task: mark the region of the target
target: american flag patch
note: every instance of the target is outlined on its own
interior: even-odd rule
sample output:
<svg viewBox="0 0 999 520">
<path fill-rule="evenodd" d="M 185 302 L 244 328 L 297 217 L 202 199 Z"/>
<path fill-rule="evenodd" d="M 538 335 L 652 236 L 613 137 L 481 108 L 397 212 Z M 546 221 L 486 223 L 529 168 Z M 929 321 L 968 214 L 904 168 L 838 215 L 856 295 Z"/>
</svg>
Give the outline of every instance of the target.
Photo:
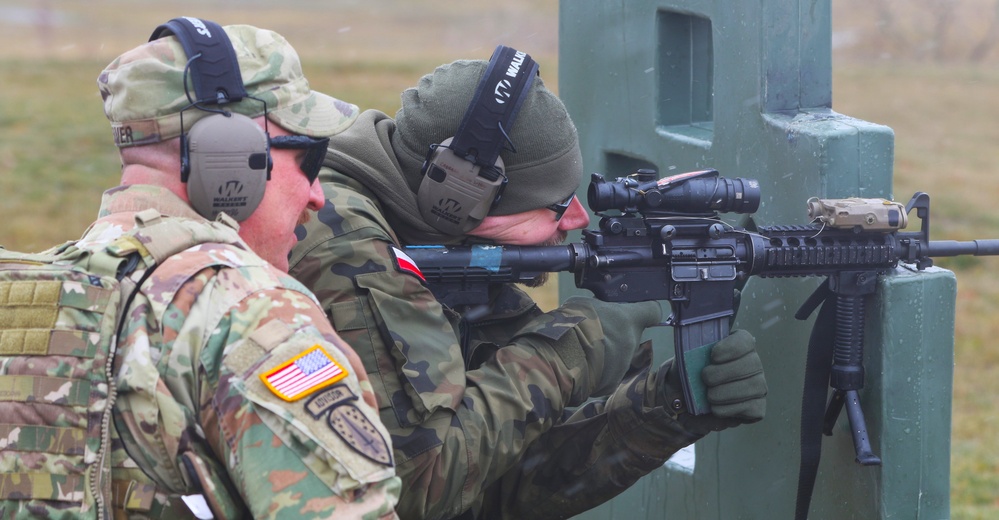
<svg viewBox="0 0 999 520">
<path fill-rule="evenodd" d="M 274 369 L 260 375 L 261 380 L 274 394 L 286 401 L 294 401 L 320 389 L 335 383 L 347 376 L 348 372 L 333 359 L 318 343 L 308 350 Z"/>
</svg>

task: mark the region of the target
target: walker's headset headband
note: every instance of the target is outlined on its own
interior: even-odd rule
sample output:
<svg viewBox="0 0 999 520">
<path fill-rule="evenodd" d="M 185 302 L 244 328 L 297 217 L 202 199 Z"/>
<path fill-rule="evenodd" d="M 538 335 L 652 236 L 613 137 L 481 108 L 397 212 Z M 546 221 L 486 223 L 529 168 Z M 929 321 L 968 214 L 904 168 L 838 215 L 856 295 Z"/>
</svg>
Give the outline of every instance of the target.
<svg viewBox="0 0 999 520">
<path fill-rule="evenodd" d="M 456 132 L 455 136 L 431 147 L 422 171 L 424 176 L 418 192 L 418 203 L 423 219 L 441 232 L 452 235 L 463 234 L 475 228 L 499 200 L 507 180 L 500 153 L 507 143 L 511 143 L 509 134 L 518 112 L 538 72 L 538 66 L 530 55 L 502 45 L 497 47 Z"/>
<path fill-rule="evenodd" d="M 196 93 L 190 107 L 214 113 L 197 121 L 185 136 L 183 128 L 183 110 L 181 114 L 181 178 L 186 184 L 191 206 L 203 216 L 212 220 L 223 211 L 238 221 L 245 220 L 255 209 L 262 199 L 270 173 L 269 139 L 267 133 L 249 117 L 222 109 L 224 105 L 248 98 L 264 104 L 266 114 L 266 103 L 248 95 L 241 77 L 238 61 L 232 43 L 223 28 L 215 22 L 188 17 L 179 17 L 162 24 L 153 31 L 149 42 L 172 34 L 178 39 L 188 58 L 187 68 Z M 188 74 L 183 77 L 186 86 Z"/>
<path fill-rule="evenodd" d="M 189 62 L 189 67 L 198 103 L 220 105 L 241 100 L 248 95 L 242 81 L 236 56 L 231 41 L 221 26 L 211 21 L 187 17 L 180 17 L 171 20 L 157 27 L 148 40 L 152 41 L 172 34 L 178 39 L 190 60 L 199 52 L 202 56 Z"/>
</svg>

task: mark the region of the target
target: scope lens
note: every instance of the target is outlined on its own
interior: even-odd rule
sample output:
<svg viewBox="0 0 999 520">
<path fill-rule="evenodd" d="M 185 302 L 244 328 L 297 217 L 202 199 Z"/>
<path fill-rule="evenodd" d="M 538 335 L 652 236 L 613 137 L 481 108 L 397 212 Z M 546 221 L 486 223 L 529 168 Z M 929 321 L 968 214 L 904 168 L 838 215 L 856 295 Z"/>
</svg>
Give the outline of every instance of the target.
<svg viewBox="0 0 999 520">
<path fill-rule="evenodd" d="M 593 179 L 590 184 L 587 191 L 587 203 L 592 211 L 599 212 L 614 209 L 624 211 L 628 208 L 634 208 L 643 196 L 628 183 L 623 180 L 609 181 Z"/>
</svg>

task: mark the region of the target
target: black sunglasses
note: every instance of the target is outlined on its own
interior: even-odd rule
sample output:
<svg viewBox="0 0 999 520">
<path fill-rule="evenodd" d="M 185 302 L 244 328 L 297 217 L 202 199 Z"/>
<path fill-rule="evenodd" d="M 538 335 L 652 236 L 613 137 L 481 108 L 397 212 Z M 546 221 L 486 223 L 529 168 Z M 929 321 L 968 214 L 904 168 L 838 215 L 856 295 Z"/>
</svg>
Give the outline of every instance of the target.
<svg viewBox="0 0 999 520">
<path fill-rule="evenodd" d="M 300 163 L 300 168 L 309 181 L 310 185 L 316 180 L 326 155 L 329 143 L 329 138 L 317 138 L 301 135 L 293 135 L 289 136 L 275 136 L 269 138 L 270 147 L 276 149 L 295 149 L 306 150 L 305 154 Z"/>
<path fill-rule="evenodd" d="M 571 204 L 576 195 L 577 194 L 573 193 L 568 197 L 563 202 L 557 203 L 547 206 L 547 209 L 551 210 L 556 213 L 555 220 L 556 222 L 560 220 Z"/>
</svg>

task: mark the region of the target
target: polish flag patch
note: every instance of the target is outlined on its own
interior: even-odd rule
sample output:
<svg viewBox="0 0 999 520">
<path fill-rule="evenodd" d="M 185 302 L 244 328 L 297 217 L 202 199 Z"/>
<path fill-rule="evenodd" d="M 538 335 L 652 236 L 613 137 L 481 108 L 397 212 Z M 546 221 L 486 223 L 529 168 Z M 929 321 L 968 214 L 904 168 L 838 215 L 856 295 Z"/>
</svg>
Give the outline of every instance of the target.
<svg viewBox="0 0 999 520">
<path fill-rule="evenodd" d="M 272 392 L 283 400 L 291 402 L 311 394 L 315 391 L 333 384 L 347 376 L 348 372 L 331 357 L 321 346 L 317 344 L 299 355 L 281 364 L 276 368 L 260 375 L 261 380 Z"/>
<path fill-rule="evenodd" d="M 420 279 L 425 282 L 426 280 L 424 276 L 414 261 L 405 252 L 395 247 L 391 247 L 395 260 L 396 266 L 398 270 L 412 274 L 416 276 Z"/>
</svg>

